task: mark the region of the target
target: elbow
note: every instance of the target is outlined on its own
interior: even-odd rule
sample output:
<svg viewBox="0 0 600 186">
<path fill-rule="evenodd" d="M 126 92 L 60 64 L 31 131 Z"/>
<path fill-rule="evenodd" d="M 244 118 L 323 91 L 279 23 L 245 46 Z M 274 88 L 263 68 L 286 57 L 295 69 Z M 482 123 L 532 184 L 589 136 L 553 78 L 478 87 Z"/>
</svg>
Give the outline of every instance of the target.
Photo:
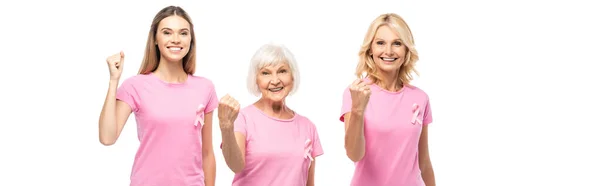
<svg viewBox="0 0 600 186">
<path fill-rule="evenodd" d="M 228 154 L 224 152 L 225 162 L 227 166 L 230 170 L 236 174 L 240 173 L 245 167 L 245 160 L 243 159 L 238 159 L 234 157 L 228 156 Z"/>
<path fill-rule="evenodd" d="M 105 146 L 109 146 L 114 145 L 116 141 L 114 140 L 109 139 L 100 137 L 100 139 L 99 140 L 101 144 Z"/>
<path fill-rule="evenodd" d="M 354 162 L 357 162 L 361 160 L 364 156 L 364 151 L 365 150 L 361 151 L 357 149 L 353 149 L 348 147 L 348 145 L 347 144 L 345 148 L 347 157 Z"/>
<path fill-rule="evenodd" d="M 242 164 L 238 166 L 231 166 L 229 167 L 232 171 L 233 172 L 236 174 L 241 173 L 245 166 Z"/>
<path fill-rule="evenodd" d="M 364 145 L 361 147 L 357 147 L 354 145 L 350 143 L 348 139 L 346 139 L 345 146 L 346 154 L 348 158 L 354 162 L 355 162 L 361 161 L 365 154 Z"/>
<path fill-rule="evenodd" d="M 233 174 L 236 174 L 240 173 L 243 169 L 240 168 L 236 169 L 232 169 L 234 168 L 230 169 L 235 173 Z"/>
<path fill-rule="evenodd" d="M 347 150 L 346 153 L 347 157 L 352 161 L 355 163 L 361 160 L 364 156 L 364 152 L 362 153 L 353 153 Z"/>
</svg>

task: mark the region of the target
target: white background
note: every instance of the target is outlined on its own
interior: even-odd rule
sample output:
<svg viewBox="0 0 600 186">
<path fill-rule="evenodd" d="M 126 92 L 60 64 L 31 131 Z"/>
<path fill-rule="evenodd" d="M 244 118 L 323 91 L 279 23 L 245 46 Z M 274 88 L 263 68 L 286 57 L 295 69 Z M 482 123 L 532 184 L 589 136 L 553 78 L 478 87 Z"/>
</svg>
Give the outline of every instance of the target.
<svg viewBox="0 0 600 186">
<path fill-rule="evenodd" d="M 145 1 L 144 2 L 92 1 L 3 1 L 0 10 L 2 70 L 0 74 L 2 83 L 0 129 L 0 186 L 36 185 L 127 186 L 132 163 L 138 144 L 133 114 L 115 146 L 103 147 L 98 140 L 98 117 L 106 94 L 109 76 L 105 58 L 124 49 L 126 56 L 123 79 L 135 75 L 140 65 L 151 20 L 160 9 L 168 5 L 179 5 L 189 12 L 195 25 L 198 43 L 197 75 L 209 78 L 216 84 L 218 95 L 233 94 L 244 106 L 257 100 L 245 90 L 247 65 L 252 55 L 260 45 L 272 41 L 283 43 L 295 54 L 299 62 L 302 81 L 298 94 L 289 98 L 290 106 L 316 123 L 326 153 L 317 159 L 316 185 L 340 186 L 349 185 L 354 166 L 345 155 L 343 145 L 343 124 L 338 120 L 343 90 L 352 80 L 359 47 L 371 21 L 381 13 L 394 12 L 404 17 L 412 29 L 421 59 L 417 64 L 422 76 L 413 82 L 430 94 L 434 121 L 430 128 L 430 149 L 438 186 L 493 186 L 600 185 L 599 120 L 598 62 L 600 36 L 598 6 L 580 1 L 438 1 L 272 1 Z M 233 174 L 227 167 L 218 146 L 220 139 L 219 127 L 215 122 L 214 139 L 217 167 L 217 186 L 231 185 Z"/>
</svg>

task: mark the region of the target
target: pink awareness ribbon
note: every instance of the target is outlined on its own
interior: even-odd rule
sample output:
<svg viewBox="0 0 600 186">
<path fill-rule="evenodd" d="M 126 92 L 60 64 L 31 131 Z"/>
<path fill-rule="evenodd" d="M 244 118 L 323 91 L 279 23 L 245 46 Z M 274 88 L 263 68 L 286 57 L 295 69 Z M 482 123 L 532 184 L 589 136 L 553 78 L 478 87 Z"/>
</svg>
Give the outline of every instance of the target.
<svg viewBox="0 0 600 186">
<path fill-rule="evenodd" d="M 310 161 L 314 161 L 314 160 L 311 154 L 312 150 L 312 141 L 309 139 L 307 139 L 305 143 L 304 154 L 304 158 L 306 159 L 310 159 Z"/>
<path fill-rule="evenodd" d="M 411 122 L 413 125 L 417 123 L 422 124 L 422 120 L 418 118 L 418 116 L 420 112 L 420 109 L 418 104 L 417 106 L 416 102 L 414 105 L 413 103 L 413 114 Z"/>
<path fill-rule="evenodd" d="M 194 126 L 198 126 L 198 123 L 200 123 L 201 128 L 204 124 L 204 110 L 205 106 L 202 104 L 200 104 L 196 111 L 196 119 L 194 123 Z"/>
</svg>

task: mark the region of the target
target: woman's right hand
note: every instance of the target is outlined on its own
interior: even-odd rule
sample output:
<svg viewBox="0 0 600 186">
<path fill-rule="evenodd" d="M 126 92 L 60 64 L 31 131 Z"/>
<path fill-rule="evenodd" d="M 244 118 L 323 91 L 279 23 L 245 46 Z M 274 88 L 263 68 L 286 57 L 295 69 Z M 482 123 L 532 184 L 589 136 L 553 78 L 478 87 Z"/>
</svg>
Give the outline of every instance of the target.
<svg viewBox="0 0 600 186">
<path fill-rule="evenodd" d="M 371 83 L 364 80 L 358 79 L 357 79 L 349 86 L 351 96 L 352 104 L 352 110 L 363 112 L 364 112 L 368 103 L 370 97 L 371 91 L 369 86 Z"/>
<path fill-rule="evenodd" d="M 218 111 L 219 124 L 222 130 L 223 129 L 233 129 L 233 124 L 234 122 L 237 118 L 240 108 L 238 101 L 234 99 L 234 98 L 227 94 L 219 100 Z"/>
<path fill-rule="evenodd" d="M 119 80 L 123 70 L 124 58 L 124 54 L 122 50 L 120 53 L 109 56 L 106 60 L 107 63 L 109 68 L 110 76 L 110 80 L 114 80 L 118 81 Z"/>
</svg>

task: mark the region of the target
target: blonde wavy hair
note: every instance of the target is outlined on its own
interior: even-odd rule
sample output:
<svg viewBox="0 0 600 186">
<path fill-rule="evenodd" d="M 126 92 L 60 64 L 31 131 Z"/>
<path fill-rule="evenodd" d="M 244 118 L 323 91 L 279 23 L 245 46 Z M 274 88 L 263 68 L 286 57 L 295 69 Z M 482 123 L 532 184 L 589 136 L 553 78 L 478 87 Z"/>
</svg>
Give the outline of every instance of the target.
<svg viewBox="0 0 600 186">
<path fill-rule="evenodd" d="M 367 76 L 375 83 L 379 83 L 382 79 L 379 74 L 379 70 L 377 67 L 371 54 L 371 46 L 378 29 L 383 26 L 387 26 L 397 33 L 403 45 L 405 45 L 407 51 L 401 67 L 398 71 L 398 81 L 404 85 L 408 85 L 413 78 L 412 73 L 419 75 L 415 68 L 415 63 L 419 60 L 418 54 L 415 48 L 413 36 L 409 27 L 402 17 L 393 13 L 387 13 L 379 16 L 372 22 L 365 36 L 363 43 L 359 52 L 359 62 L 356 68 L 356 76 L 359 78 L 365 78 L 362 73 L 366 72 Z"/>
</svg>

